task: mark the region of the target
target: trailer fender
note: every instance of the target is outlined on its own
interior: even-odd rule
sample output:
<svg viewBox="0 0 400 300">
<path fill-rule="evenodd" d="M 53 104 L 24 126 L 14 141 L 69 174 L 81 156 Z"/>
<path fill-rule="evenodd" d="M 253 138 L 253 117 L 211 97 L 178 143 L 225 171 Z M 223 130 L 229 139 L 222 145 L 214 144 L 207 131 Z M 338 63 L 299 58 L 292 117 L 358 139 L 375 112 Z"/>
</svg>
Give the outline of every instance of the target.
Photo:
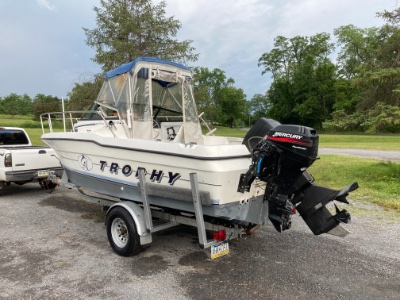
<svg viewBox="0 0 400 300">
<path fill-rule="evenodd" d="M 113 205 L 108 209 L 107 214 L 107 215 L 116 207 L 121 207 L 125 209 L 131 216 L 136 226 L 137 232 L 140 237 L 140 243 L 141 245 L 150 244 L 152 241 L 152 236 L 150 232 L 146 227 L 145 220 L 145 213 L 143 209 L 137 204 L 133 202 L 129 201 L 125 201 L 123 202 L 119 202 Z"/>
</svg>

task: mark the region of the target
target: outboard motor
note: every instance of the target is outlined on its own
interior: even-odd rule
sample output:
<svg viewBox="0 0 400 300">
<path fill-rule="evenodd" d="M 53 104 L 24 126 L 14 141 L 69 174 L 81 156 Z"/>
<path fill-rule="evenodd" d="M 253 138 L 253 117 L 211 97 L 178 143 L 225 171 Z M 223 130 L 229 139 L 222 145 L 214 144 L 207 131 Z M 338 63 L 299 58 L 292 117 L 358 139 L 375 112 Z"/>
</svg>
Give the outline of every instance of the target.
<svg viewBox="0 0 400 300">
<path fill-rule="evenodd" d="M 325 207 L 328 203 L 335 200 L 349 204 L 346 197 L 350 192 L 358 188 L 358 184 L 354 183 L 340 191 L 314 185 L 314 180 L 306 171 L 318 157 L 318 145 L 319 137 L 313 128 L 296 125 L 283 125 L 272 119 L 261 118 L 248 132 L 243 142 L 252 154 L 252 162 L 247 173 L 241 175 L 238 191 L 242 192 L 249 191 L 251 185 L 255 178 L 268 183 L 264 196 L 264 201 L 268 201 L 269 212 L 268 217 L 276 229 L 281 232 L 291 227 L 291 217 L 296 209 L 315 235 L 326 233 L 343 236 L 348 232 L 338 224 L 350 222 L 350 214 L 345 210 L 341 210 L 335 205 L 335 216 Z"/>
</svg>

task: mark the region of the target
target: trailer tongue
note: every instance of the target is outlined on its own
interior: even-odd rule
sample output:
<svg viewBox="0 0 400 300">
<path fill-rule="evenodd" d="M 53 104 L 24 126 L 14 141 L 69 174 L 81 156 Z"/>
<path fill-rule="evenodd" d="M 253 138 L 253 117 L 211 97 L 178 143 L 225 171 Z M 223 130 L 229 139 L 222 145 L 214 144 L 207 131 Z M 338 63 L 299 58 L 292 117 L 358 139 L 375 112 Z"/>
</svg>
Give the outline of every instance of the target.
<svg viewBox="0 0 400 300">
<path fill-rule="evenodd" d="M 315 235 L 327 233 L 344 237 L 348 232 L 339 224 L 350 222 L 350 214 L 345 210 L 340 210 L 334 203 L 335 215 L 331 214 L 326 205 L 334 200 L 348 204 L 346 197 L 350 192 L 358 188 L 357 182 L 351 184 L 340 191 L 314 185 L 314 180 L 305 170 L 312 165 L 314 161 L 318 159 L 318 144 L 319 138 L 314 129 L 297 125 L 283 125 L 274 120 L 261 118 L 250 130 L 244 139 L 244 142 L 252 154 L 252 162 L 246 174 L 242 174 L 238 189 L 239 193 L 249 191 L 252 183 L 256 178 L 267 183 L 267 187 L 264 196 L 264 201 L 268 201 L 268 217 L 276 229 L 280 232 L 291 228 L 291 216 L 297 211 Z"/>
</svg>

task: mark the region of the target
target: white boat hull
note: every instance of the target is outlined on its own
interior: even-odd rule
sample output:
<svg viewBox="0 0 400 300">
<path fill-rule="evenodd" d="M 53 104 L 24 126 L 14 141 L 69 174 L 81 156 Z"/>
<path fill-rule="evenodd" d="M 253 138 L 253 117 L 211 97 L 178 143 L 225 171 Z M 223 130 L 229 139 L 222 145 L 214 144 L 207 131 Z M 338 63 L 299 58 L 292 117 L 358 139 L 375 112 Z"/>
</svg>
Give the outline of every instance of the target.
<svg viewBox="0 0 400 300">
<path fill-rule="evenodd" d="M 238 192 L 240 175 L 246 173 L 251 162 L 247 148 L 243 145 L 188 145 L 177 143 L 131 139 L 118 139 L 111 137 L 106 137 L 91 133 L 51 133 L 41 136 L 43 140 L 56 150 L 66 171 L 69 181 L 80 187 L 86 187 L 99 193 L 123 199 L 141 202 L 137 169 L 145 168 L 151 204 L 179 210 L 193 212 L 193 206 L 190 185 L 189 173 L 197 173 L 200 192 L 204 215 L 232 220 L 234 219 L 253 223 L 262 224 L 267 220 L 267 207 L 263 200 L 264 191 L 260 183 L 254 183 L 249 192 Z"/>
</svg>

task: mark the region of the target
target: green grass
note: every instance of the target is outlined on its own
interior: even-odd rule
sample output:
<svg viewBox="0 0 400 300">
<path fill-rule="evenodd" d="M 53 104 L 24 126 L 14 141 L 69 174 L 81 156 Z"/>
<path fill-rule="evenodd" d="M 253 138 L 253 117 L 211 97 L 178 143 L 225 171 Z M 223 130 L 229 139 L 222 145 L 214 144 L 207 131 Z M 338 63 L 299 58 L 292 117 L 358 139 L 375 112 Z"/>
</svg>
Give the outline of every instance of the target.
<svg viewBox="0 0 400 300">
<path fill-rule="evenodd" d="M 28 127 L 34 127 L 39 128 L 40 126 L 40 122 L 36 121 L 33 120 L 33 116 L 31 115 L 26 115 L 28 116 L 22 115 L 16 115 L 16 116 L 0 114 L 0 126 L 9 127 L 23 127 L 21 128 Z"/>
<path fill-rule="evenodd" d="M 28 133 L 29 137 L 30 138 L 33 145 L 46 145 L 40 138 L 42 134 L 42 129 L 40 128 L 24 128 L 27 133 Z"/>
<path fill-rule="evenodd" d="M 16 116 L 10 115 L 0 114 L 0 126 L 9 127 L 17 127 L 24 128 L 28 134 L 30 138 L 33 145 L 45 145 L 45 143 L 41 141 L 40 137 L 42 133 L 41 125 L 39 121 L 34 121 L 32 115 L 14 115 Z"/>
<path fill-rule="evenodd" d="M 214 133 L 214 135 L 219 136 L 237 137 L 242 138 L 246 135 L 247 131 L 248 130 L 243 130 L 239 128 L 231 128 L 220 126 L 210 126 L 211 130 L 212 129 L 216 128 L 217 129 Z M 207 130 L 203 130 L 204 133 L 206 133 L 209 131 Z"/>
<path fill-rule="evenodd" d="M 327 148 L 348 148 L 359 149 L 382 150 L 396 150 L 400 151 L 400 135 L 374 135 L 352 134 L 321 134 L 319 140 L 319 146 Z"/>
<path fill-rule="evenodd" d="M 0 126 L 9 127 L 19 127 L 25 129 L 29 136 L 33 145 L 46 145 L 40 138 L 42 134 L 42 130 L 40 121 L 34 121 L 32 115 L 24 116 L 26 115 L 14 115 L 16 116 L 10 115 L 0 114 Z M 53 128 L 56 130 L 61 130 L 62 127 L 62 123 L 53 121 Z M 49 132 L 48 122 L 45 120 L 44 125 L 46 132 Z"/>
<path fill-rule="evenodd" d="M 359 149 L 382 150 L 396 150 L 400 151 L 400 135 L 369 135 L 358 133 L 360 134 L 319 134 L 319 147 L 332 148 L 346 148 Z M 239 128 L 229 128 L 220 126 L 216 126 L 217 129 L 214 134 L 217 136 L 225 136 L 238 137 L 243 138 L 247 132 Z M 208 132 L 205 129 L 204 133 Z"/>
<path fill-rule="evenodd" d="M 376 204 L 386 209 L 395 211 L 400 214 L 400 164 L 387 161 L 382 161 L 344 156 L 328 155 L 321 155 L 321 159 L 313 164 L 308 170 L 316 179 L 316 184 L 337 189 L 341 189 L 351 183 L 357 181 L 359 185 L 359 189 L 351 193 L 350 199 L 365 201 Z"/>
<path fill-rule="evenodd" d="M 4 123 L 2 121 L 4 120 L 6 122 L 12 122 L 12 120 L 33 120 L 33 115 L 14 115 L 0 114 L 0 123 Z M 5 126 L 6 125 L 0 124 L 3 126 Z M 11 126 L 12 125 L 8 125 L 6 126 Z"/>
<path fill-rule="evenodd" d="M 377 135 L 355 134 L 326 134 L 324 133 L 319 135 L 320 139 L 319 146 L 329 148 L 351 148 L 360 149 L 383 150 L 400 150 L 400 135 Z M 21 127 L 27 130 L 29 129 L 29 134 L 34 145 L 43 145 L 40 139 L 41 133 L 41 129 L 40 122 L 36 121 L 33 121 L 33 116 L 20 116 L 4 115 L 0 115 L 0 126 L 8 126 Z M 238 128 L 231 128 L 219 126 L 211 127 L 217 129 L 214 134 L 218 136 L 226 136 L 243 138 L 248 131 Z M 207 130 L 203 128 L 203 132 L 206 134 Z M 55 123 L 54 126 L 58 126 Z"/>
</svg>

